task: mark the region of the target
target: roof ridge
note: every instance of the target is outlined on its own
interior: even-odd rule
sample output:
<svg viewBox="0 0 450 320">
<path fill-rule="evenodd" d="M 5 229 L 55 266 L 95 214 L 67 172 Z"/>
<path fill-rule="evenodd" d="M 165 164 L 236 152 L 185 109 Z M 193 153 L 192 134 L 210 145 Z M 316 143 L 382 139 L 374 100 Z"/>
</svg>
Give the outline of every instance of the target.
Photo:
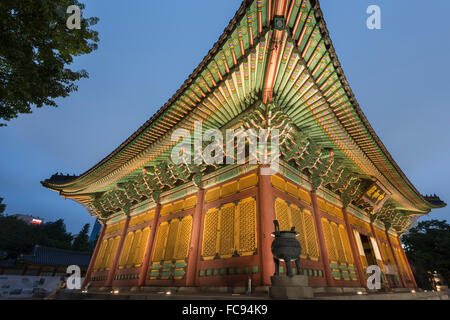
<svg viewBox="0 0 450 320">
<path fill-rule="evenodd" d="M 91 253 L 90 252 L 86 252 L 73 250 L 57 248 L 46 246 L 39 245 L 35 245 L 34 248 L 33 253 L 35 249 L 40 248 L 44 249 L 48 249 L 52 251 L 56 251 L 70 253 L 78 253 L 82 254 L 91 255 Z"/>
</svg>

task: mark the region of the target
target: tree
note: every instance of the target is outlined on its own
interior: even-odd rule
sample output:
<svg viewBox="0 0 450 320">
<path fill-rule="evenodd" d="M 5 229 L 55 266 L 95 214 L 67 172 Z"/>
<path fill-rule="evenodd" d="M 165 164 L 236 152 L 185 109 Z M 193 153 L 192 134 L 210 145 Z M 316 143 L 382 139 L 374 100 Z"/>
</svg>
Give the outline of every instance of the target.
<svg viewBox="0 0 450 320">
<path fill-rule="evenodd" d="M 91 250 L 91 246 L 89 242 L 89 238 L 88 234 L 90 225 L 89 224 L 85 224 L 80 232 L 75 238 L 73 242 L 72 249 L 78 251 L 87 252 Z"/>
<path fill-rule="evenodd" d="M 13 258 L 17 257 L 21 253 L 30 253 L 32 250 L 35 244 L 41 243 L 46 240 L 41 238 L 27 223 L 12 216 L 7 216 L 5 217 L 0 217 L 0 250 L 4 250 L 8 253 L 9 257 Z"/>
<path fill-rule="evenodd" d="M 6 204 L 4 204 L 2 203 L 4 199 L 0 197 L 0 216 L 2 215 L 6 208 Z"/>
<path fill-rule="evenodd" d="M 72 245 L 73 236 L 66 231 L 66 226 L 62 218 L 54 222 L 48 222 L 40 226 L 34 226 L 37 230 L 45 234 L 48 239 L 47 243 L 43 245 L 51 247 L 65 249 L 71 249 Z"/>
<path fill-rule="evenodd" d="M 446 221 L 434 220 L 419 222 L 416 227 L 410 229 L 410 231 L 402 237 L 402 241 L 405 247 L 405 252 L 411 265 L 419 287 L 425 289 L 430 288 L 426 276 L 426 271 L 438 271 L 444 278 L 447 284 L 450 284 L 450 226 Z"/>
<path fill-rule="evenodd" d="M 13 216 L 0 216 L 0 251 L 6 251 L 10 258 L 14 258 L 21 254 L 27 254 L 31 253 L 35 245 L 47 246 L 50 247 L 64 249 L 72 249 L 72 244 L 73 236 L 66 231 L 66 227 L 63 220 L 61 219 L 54 222 L 48 222 L 41 225 L 31 225 Z"/>
<path fill-rule="evenodd" d="M 55 98 L 66 97 L 78 87 L 73 83 L 79 79 L 88 77 L 86 70 L 74 71 L 66 67 L 73 62 L 73 57 L 90 53 L 97 49 L 98 33 L 89 28 L 98 22 L 98 18 L 81 18 L 80 29 L 68 29 L 67 21 L 71 15 L 66 12 L 69 6 L 76 5 L 82 10 L 85 6 L 76 0 L 1 0 L 0 6 L 0 119 L 8 121 L 16 117 L 21 113 L 32 113 L 31 107 L 35 106 L 39 108 L 45 105 L 57 107 Z"/>
</svg>

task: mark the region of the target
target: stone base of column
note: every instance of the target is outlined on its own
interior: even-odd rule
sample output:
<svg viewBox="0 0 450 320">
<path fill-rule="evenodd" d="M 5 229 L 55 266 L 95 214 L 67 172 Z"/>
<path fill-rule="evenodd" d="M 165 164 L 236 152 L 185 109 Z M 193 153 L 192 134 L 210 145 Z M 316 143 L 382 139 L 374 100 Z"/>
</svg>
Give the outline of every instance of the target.
<svg viewBox="0 0 450 320">
<path fill-rule="evenodd" d="M 308 280 L 307 276 L 301 275 L 296 275 L 291 277 L 285 276 L 272 276 L 271 279 L 272 285 L 269 290 L 269 294 L 270 298 L 275 299 L 310 299 L 314 298 L 314 293 L 312 288 L 308 286 Z"/>
</svg>

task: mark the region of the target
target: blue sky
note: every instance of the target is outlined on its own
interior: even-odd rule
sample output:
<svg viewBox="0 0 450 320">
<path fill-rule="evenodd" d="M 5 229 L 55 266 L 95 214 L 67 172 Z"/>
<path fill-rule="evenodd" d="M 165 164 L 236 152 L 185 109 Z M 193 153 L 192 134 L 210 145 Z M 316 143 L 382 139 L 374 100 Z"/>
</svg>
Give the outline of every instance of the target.
<svg viewBox="0 0 450 320">
<path fill-rule="evenodd" d="M 66 99 L 58 100 L 59 108 L 47 107 L 35 110 L 33 114 L 21 116 L 0 129 L 0 197 L 5 198 L 8 214 L 23 213 L 43 217 L 49 222 L 63 217 L 70 232 L 77 233 L 83 225 L 94 221 L 80 205 L 42 187 L 39 182 L 58 172 L 80 175 L 102 159 L 127 138 L 170 98 L 199 63 L 217 40 L 240 5 L 241 0 L 202 0 L 188 1 L 136 0 L 130 1 L 86 0 L 85 16 L 96 16 L 101 19 L 94 29 L 100 33 L 99 49 L 90 55 L 76 58 L 73 69 L 87 69 L 91 78 L 79 81 L 79 90 Z M 450 135 L 449 127 L 450 107 L 448 96 L 450 89 L 448 54 L 450 50 L 450 23 L 447 17 L 450 10 L 450 1 L 436 0 L 432 4 L 421 1 L 355 0 L 320 0 L 321 6 L 336 50 L 347 78 L 363 111 L 386 147 L 410 180 L 422 194 L 436 193 L 445 201 L 450 201 L 449 181 Z M 382 30 L 367 30 L 366 25 L 366 8 L 373 3 L 379 5 L 382 11 Z M 425 218 L 450 219 L 450 207 L 434 211 Z"/>
</svg>

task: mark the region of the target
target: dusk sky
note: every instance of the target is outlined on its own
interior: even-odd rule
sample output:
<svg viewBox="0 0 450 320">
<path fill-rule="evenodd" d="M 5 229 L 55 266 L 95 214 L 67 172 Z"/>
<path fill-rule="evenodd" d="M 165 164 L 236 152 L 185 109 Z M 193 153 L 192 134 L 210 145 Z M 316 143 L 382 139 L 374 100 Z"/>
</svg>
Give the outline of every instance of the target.
<svg viewBox="0 0 450 320">
<path fill-rule="evenodd" d="M 58 100 L 59 108 L 46 107 L 34 110 L 32 114 L 19 116 L 0 129 L 1 154 L 0 161 L 0 194 L 7 206 L 6 211 L 9 215 L 19 213 L 42 217 L 49 222 L 63 217 L 70 232 L 77 234 L 84 224 L 94 222 L 85 209 L 74 201 L 67 200 L 40 185 L 40 181 L 57 172 L 79 175 L 89 169 L 115 149 L 160 108 L 176 91 L 194 70 L 217 40 L 241 4 L 241 0 L 199 0 L 189 1 L 135 0 L 131 1 L 85 0 L 84 16 L 97 16 L 101 21 L 93 28 L 99 32 L 100 41 L 98 51 L 76 59 L 72 69 L 86 69 L 91 77 L 78 82 L 79 90 L 67 98 Z M 449 56 L 450 48 L 450 0 L 438 0 L 431 2 L 403 0 L 390 1 L 386 0 L 320 0 L 321 5 L 330 35 L 347 78 L 364 113 L 382 141 L 405 174 L 422 194 L 437 194 L 446 202 L 450 202 L 450 123 L 450 79 L 446 77 L 450 72 Z M 382 30 L 368 30 L 366 26 L 366 8 L 373 4 L 379 5 L 382 13 Z M 450 219 L 450 207 L 434 211 L 421 219 Z"/>
</svg>

